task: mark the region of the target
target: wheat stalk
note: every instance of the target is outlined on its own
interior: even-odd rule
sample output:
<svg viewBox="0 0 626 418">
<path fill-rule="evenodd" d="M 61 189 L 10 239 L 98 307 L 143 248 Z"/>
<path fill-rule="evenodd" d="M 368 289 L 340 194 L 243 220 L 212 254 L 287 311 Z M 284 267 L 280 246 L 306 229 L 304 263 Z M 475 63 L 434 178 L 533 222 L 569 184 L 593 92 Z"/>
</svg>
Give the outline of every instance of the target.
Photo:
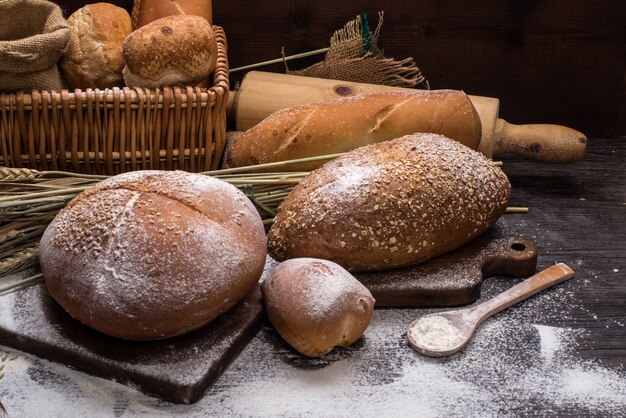
<svg viewBox="0 0 626 418">
<path fill-rule="evenodd" d="M 13 282 L 0 286 L 0 296 L 9 292 L 17 289 L 23 287 L 40 282 L 43 277 L 43 273 L 39 273 L 32 276 Z"/>
<path fill-rule="evenodd" d="M 28 169 L 0 167 L 0 182 L 3 186 L 0 190 L 0 276 L 12 271 L 31 265 L 37 260 L 38 241 L 49 223 L 68 202 L 81 192 L 111 176 L 82 174 L 60 171 L 40 171 Z M 291 191 L 310 172 L 283 172 L 278 170 L 294 164 L 327 161 L 345 154 L 341 153 L 266 164 L 205 172 L 201 174 L 221 179 L 232 184 L 239 189 L 253 202 L 262 218 L 264 225 L 271 225 L 279 205 Z M 528 208 L 509 208 L 506 213 L 525 213 Z M 20 285 L 11 285 L 5 289 L 0 286 L 0 292 Z M 273 172 L 257 172 L 260 170 L 277 170 Z M 29 278 L 23 283 L 29 283 L 36 279 Z M 495 166 L 501 164 L 494 161 Z"/>
<path fill-rule="evenodd" d="M 24 181 L 33 180 L 38 178 L 42 176 L 42 172 L 33 169 L 21 168 L 16 168 L 0 167 L 0 182 L 5 182 Z"/>
<path fill-rule="evenodd" d="M 32 264 L 37 259 L 38 255 L 38 244 L 15 252 L 11 256 L 6 258 L 0 262 L 0 276 L 10 273 Z"/>
</svg>

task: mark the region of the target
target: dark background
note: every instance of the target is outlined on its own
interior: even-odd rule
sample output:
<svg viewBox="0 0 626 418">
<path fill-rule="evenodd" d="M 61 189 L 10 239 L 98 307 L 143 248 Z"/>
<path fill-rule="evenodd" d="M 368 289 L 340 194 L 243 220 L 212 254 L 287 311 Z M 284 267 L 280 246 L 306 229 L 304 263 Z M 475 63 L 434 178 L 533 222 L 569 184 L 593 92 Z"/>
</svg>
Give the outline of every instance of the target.
<svg viewBox="0 0 626 418">
<path fill-rule="evenodd" d="M 230 68 L 280 57 L 281 46 L 288 55 L 326 47 L 333 32 L 362 12 L 369 13 L 371 26 L 376 26 L 378 11 L 385 13 L 379 44 L 387 56 L 398 58 L 413 57 L 433 88 L 451 88 L 464 90 L 470 94 L 497 97 L 501 100 L 501 117 L 513 123 L 556 123 L 573 127 L 592 137 L 626 136 L 626 1 L 563 0 L 445 1 L 433 0 L 287 1 L 283 0 L 261 1 L 213 0 L 214 23 L 223 27 L 228 37 Z M 57 0 L 67 15 L 88 2 L 77 0 Z M 290 62 L 291 70 L 316 63 L 322 56 Z M 133 0 L 110 0 L 114 3 L 131 10 Z M 283 64 L 263 69 L 269 71 L 284 72 Z M 231 78 L 231 86 L 244 74 L 238 73 Z"/>
</svg>

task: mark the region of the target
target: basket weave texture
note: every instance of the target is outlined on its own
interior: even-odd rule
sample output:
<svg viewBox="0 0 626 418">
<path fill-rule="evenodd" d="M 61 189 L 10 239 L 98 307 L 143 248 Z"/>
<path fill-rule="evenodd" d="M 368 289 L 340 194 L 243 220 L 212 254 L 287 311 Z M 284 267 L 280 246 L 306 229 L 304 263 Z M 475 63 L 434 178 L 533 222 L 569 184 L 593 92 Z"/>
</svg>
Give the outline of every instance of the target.
<svg viewBox="0 0 626 418">
<path fill-rule="evenodd" d="M 125 88 L 66 91 L 33 91 L 29 93 L 0 94 L 0 166 L 111 175 L 123 172 L 145 169 L 182 170 L 197 172 L 217 169 L 224 150 L 226 131 L 226 108 L 229 90 L 227 44 L 225 33 L 221 27 L 213 26 L 218 45 L 217 68 L 213 74 L 211 88 L 181 87 L 157 89 Z"/>
</svg>

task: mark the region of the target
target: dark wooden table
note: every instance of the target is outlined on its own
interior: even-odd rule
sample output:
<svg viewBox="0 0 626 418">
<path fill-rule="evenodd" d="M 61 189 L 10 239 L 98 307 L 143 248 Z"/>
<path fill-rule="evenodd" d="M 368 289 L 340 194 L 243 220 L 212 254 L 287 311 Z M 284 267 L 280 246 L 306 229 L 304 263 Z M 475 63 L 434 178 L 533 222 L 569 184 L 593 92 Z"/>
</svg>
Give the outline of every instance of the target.
<svg viewBox="0 0 626 418">
<path fill-rule="evenodd" d="M 531 212 L 517 218 L 505 217 L 502 222 L 515 233 L 526 235 L 533 230 L 539 247 L 538 269 L 545 267 L 556 261 L 568 263 L 576 270 L 577 278 L 570 285 L 579 298 L 579 306 L 562 307 L 568 315 L 554 321 L 560 325 L 588 329 L 577 351 L 582 358 L 601 360 L 605 364 L 623 368 L 626 358 L 626 238 L 626 138 L 611 139 L 590 139 L 586 155 L 582 161 L 568 166 L 546 165 L 520 160 L 505 160 L 504 166 L 513 186 L 512 205 L 528 206 Z M 617 322 L 622 325 L 616 327 L 610 326 Z"/>
<path fill-rule="evenodd" d="M 405 328 L 413 319 L 438 309 L 377 310 L 365 336 L 350 348 L 335 351 L 320 359 L 305 359 L 289 348 L 270 327 L 265 327 L 198 404 L 180 406 L 149 397 L 133 389 L 0 347 L 0 351 L 17 354 L 16 360 L 4 359 L 4 378 L 0 380 L 0 400 L 11 416 L 61 416 L 65 415 L 136 416 L 161 414 L 187 416 L 492 416 L 625 416 L 626 412 L 626 138 L 589 140 L 589 149 L 583 161 L 569 165 L 549 165 L 516 158 L 504 159 L 504 168 L 513 186 L 511 206 L 529 206 L 529 213 L 503 215 L 489 233 L 498 236 L 518 236 L 532 239 L 539 247 L 538 271 L 560 261 L 569 265 L 577 272 L 573 279 L 541 293 L 485 321 L 465 350 L 447 359 L 430 359 L 416 354 L 406 343 Z M 522 279 L 495 278 L 484 281 L 481 300 L 488 299 Z"/>
</svg>

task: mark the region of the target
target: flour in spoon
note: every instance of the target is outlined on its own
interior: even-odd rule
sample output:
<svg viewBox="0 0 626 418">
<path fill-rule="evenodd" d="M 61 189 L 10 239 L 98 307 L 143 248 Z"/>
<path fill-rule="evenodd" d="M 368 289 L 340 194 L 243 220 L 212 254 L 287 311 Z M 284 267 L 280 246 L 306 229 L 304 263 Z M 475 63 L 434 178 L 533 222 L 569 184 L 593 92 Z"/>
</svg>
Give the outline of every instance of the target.
<svg viewBox="0 0 626 418">
<path fill-rule="evenodd" d="M 437 351 L 450 349 L 456 345 L 461 340 L 462 336 L 460 330 L 456 327 L 446 318 L 440 315 L 429 315 L 419 320 L 410 330 L 411 337 L 419 345 L 424 348 Z"/>
</svg>

